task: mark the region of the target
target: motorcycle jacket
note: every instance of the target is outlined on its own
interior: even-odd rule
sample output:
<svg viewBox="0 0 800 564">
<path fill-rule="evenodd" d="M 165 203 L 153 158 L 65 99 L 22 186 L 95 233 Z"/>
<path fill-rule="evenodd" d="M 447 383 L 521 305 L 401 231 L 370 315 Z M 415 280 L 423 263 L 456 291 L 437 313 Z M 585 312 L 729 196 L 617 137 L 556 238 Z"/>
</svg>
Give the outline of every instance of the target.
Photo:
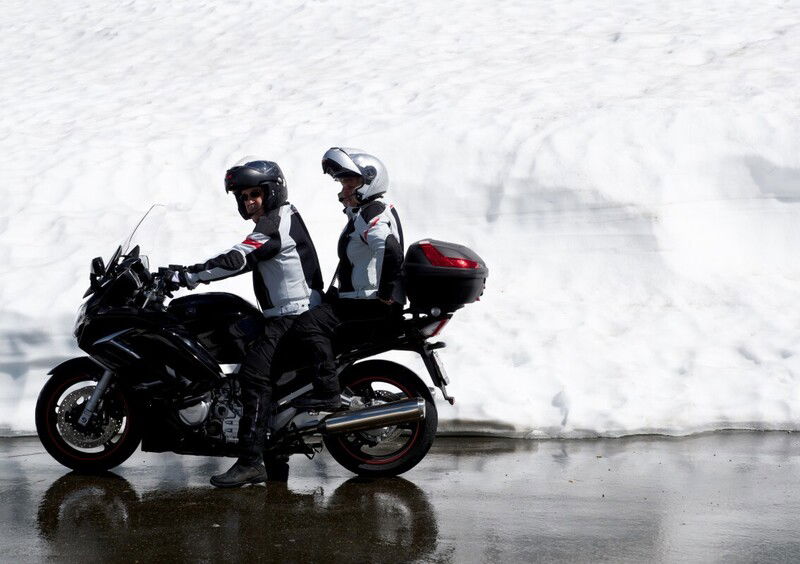
<svg viewBox="0 0 800 564">
<path fill-rule="evenodd" d="M 256 297 L 264 315 L 268 317 L 299 314 L 319 304 L 323 285 L 321 271 L 314 245 L 299 212 L 291 204 L 287 203 L 265 213 L 257 222 L 254 231 L 242 242 L 223 253 L 203 263 L 187 267 L 185 275 L 187 283 L 192 286 L 226 278 L 249 271 L 253 271 L 253 284 Z"/>
<path fill-rule="evenodd" d="M 345 208 L 349 220 L 339 238 L 338 249 L 339 263 L 337 272 L 339 293 L 340 298 L 393 300 L 401 305 L 406 300 L 400 279 L 403 257 L 403 239 L 402 228 L 399 217 L 394 207 L 378 200 L 373 200 L 357 208 Z"/>
</svg>

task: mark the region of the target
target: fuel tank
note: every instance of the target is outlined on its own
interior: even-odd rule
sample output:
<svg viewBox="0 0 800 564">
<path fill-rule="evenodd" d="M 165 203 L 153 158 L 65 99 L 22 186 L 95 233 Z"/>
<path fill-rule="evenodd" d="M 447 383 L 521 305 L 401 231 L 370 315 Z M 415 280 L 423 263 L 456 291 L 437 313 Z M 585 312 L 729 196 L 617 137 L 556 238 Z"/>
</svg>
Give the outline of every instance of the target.
<svg viewBox="0 0 800 564">
<path fill-rule="evenodd" d="M 242 362 L 248 345 L 264 332 L 264 318 L 259 309 L 240 297 L 229 293 L 216 292 L 189 295 L 172 300 L 168 307 L 168 313 L 181 322 L 187 332 L 194 336 L 212 355 L 219 364 L 237 364 Z"/>
</svg>

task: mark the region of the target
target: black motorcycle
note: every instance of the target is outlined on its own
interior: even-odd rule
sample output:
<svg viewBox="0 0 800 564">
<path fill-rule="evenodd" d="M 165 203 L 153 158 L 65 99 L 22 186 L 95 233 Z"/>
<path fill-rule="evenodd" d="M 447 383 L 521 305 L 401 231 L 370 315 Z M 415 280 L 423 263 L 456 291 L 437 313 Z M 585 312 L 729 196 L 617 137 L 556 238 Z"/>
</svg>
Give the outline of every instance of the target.
<svg viewBox="0 0 800 564">
<path fill-rule="evenodd" d="M 258 309 L 240 297 L 226 293 L 201 293 L 173 299 L 163 269 L 153 274 L 138 245 L 129 251 L 119 246 L 106 265 L 100 256 L 91 262 L 90 283 L 73 329 L 79 347 L 89 355 L 73 358 L 53 368 L 36 404 L 36 428 L 43 446 L 60 464 L 84 472 L 102 472 L 123 463 L 141 445 L 143 451 L 216 456 L 237 456 L 237 431 L 242 409 L 237 371 L 248 347 L 263 331 L 263 316 Z M 289 455 L 301 453 L 311 457 L 325 446 L 337 462 L 354 473 L 375 476 L 396 475 L 411 469 L 424 457 L 434 440 L 438 419 L 431 389 L 415 373 L 398 363 L 366 358 L 392 349 L 419 353 L 432 381 L 451 405 L 454 401 L 445 388 L 449 381 L 436 352 L 445 343 L 431 341 L 452 317 L 454 311 L 482 295 L 488 271 L 480 257 L 466 247 L 427 239 L 409 246 L 403 274 L 410 305 L 396 325 L 380 333 L 364 328 L 360 342 L 337 341 L 337 364 L 343 410 L 334 413 L 298 410 L 291 401 L 311 391 L 311 384 L 298 359 L 281 365 L 285 371 L 277 382 L 269 422 L 265 458 L 270 479 L 284 479 Z"/>
</svg>

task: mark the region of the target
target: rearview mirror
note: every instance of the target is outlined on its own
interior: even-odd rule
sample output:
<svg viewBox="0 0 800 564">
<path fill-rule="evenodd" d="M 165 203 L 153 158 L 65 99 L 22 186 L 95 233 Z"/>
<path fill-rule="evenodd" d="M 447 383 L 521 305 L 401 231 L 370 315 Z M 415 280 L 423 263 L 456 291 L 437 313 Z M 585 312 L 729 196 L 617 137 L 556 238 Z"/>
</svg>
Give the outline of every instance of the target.
<svg viewBox="0 0 800 564">
<path fill-rule="evenodd" d="M 99 276 L 105 274 L 105 266 L 102 257 L 97 257 L 92 259 L 91 263 L 90 272 L 96 276 Z"/>
</svg>

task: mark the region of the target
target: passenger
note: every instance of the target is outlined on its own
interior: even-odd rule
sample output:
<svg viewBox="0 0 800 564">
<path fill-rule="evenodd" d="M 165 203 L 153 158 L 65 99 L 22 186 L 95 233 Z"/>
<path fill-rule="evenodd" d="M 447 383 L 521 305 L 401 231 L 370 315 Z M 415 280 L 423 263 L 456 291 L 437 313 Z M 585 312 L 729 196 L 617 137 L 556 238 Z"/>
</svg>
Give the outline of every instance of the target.
<svg viewBox="0 0 800 564">
<path fill-rule="evenodd" d="M 223 253 L 203 263 L 187 267 L 173 267 L 172 282 L 191 289 L 198 285 L 252 271 L 255 295 L 266 319 L 265 334 L 250 347 L 239 371 L 242 394 L 243 412 L 237 433 L 242 454 L 229 470 L 210 479 L 216 487 L 237 487 L 247 483 L 265 482 L 267 478 L 262 455 L 266 425 L 273 385 L 270 379 L 270 367 L 277 344 L 297 317 L 320 303 L 323 283 L 315 247 L 299 213 L 287 200 L 287 188 L 284 176 L 279 166 L 272 161 L 254 160 L 229 169 L 225 176 L 225 190 L 234 193 L 241 216 L 255 222 L 255 228 L 244 240 Z"/>
<path fill-rule="evenodd" d="M 334 410 L 340 407 L 340 390 L 335 366 L 332 340 L 337 329 L 342 330 L 342 325 L 351 322 L 364 322 L 355 331 L 362 331 L 366 328 L 372 332 L 389 325 L 401 315 L 405 298 L 400 280 L 403 255 L 403 237 L 399 217 L 394 207 L 381 201 L 388 188 L 388 173 L 379 159 L 361 150 L 345 148 L 331 148 L 323 155 L 322 170 L 342 185 L 338 200 L 343 203 L 348 220 L 338 242 L 339 261 L 336 273 L 338 292 L 329 292 L 323 305 L 301 315 L 291 330 L 292 339 L 313 364 L 314 373 L 312 393 L 292 402 L 299 409 Z"/>
</svg>

